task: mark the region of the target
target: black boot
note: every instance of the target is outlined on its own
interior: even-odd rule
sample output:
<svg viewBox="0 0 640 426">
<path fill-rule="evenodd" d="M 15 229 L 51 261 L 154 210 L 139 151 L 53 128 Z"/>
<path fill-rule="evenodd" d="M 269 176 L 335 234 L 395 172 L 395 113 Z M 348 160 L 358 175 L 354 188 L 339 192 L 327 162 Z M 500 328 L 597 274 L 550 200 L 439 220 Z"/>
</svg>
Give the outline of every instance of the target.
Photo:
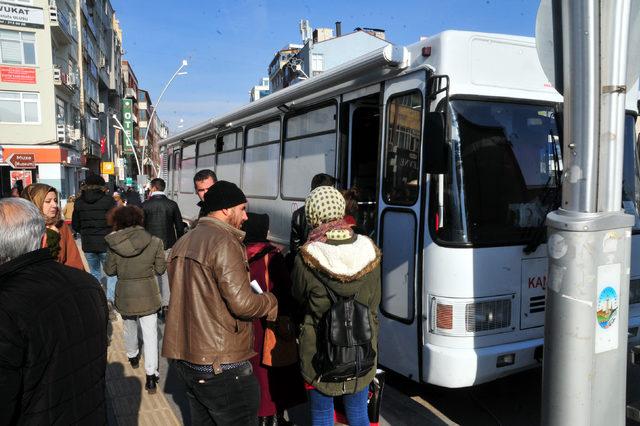
<svg viewBox="0 0 640 426">
<path fill-rule="evenodd" d="M 137 369 L 139 367 L 139 363 L 141 354 L 140 351 L 136 356 L 132 358 L 128 358 L 129 361 L 131 366 L 133 369 Z"/>
<path fill-rule="evenodd" d="M 146 379 L 145 388 L 148 392 L 149 394 L 153 394 L 156 393 L 157 388 L 158 376 L 154 375 L 146 375 Z"/>
</svg>

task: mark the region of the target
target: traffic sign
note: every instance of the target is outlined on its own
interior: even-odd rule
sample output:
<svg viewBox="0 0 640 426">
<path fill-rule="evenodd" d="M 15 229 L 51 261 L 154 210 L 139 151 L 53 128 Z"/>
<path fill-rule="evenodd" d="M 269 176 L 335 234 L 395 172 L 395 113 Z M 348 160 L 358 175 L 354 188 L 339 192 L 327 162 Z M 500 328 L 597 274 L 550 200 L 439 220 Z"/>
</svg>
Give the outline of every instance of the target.
<svg viewBox="0 0 640 426">
<path fill-rule="evenodd" d="M 35 160 L 35 155 L 32 153 L 13 153 L 7 158 L 6 162 L 10 165 L 15 169 L 36 169 Z"/>
</svg>

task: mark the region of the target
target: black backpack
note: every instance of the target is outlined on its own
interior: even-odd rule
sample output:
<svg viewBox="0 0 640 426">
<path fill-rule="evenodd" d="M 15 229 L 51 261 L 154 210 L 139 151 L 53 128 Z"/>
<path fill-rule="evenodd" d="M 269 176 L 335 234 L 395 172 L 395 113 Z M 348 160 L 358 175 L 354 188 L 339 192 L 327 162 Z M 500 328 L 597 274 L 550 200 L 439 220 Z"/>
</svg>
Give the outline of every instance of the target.
<svg viewBox="0 0 640 426">
<path fill-rule="evenodd" d="M 338 296 L 325 285 L 329 297 L 332 303 L 331 308 L 324 314 L 319 323 L 316 339 L 317 343 L 317 351 L 312 360 L 313 365 L 319 376 L 318 381 L 325 382 L 341 382 L 359 378 L 365 376 L 375 365 L 375 352 L 372 346 L 372 328 L 369 317 L 369 307 L 355 300 L 355 296 L 345 297 Z"/>
</svg>

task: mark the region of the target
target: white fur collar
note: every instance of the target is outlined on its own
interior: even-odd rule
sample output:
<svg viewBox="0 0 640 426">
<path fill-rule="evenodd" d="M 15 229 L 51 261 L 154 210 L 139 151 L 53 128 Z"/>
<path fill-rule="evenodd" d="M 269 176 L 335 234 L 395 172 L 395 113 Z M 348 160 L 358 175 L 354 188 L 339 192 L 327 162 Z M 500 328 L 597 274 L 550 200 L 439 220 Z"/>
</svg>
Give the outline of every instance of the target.
<svg viewBox="0 0 640 426">
<path fill-rule="evenodd" d="M 314 242 L 306 244 L 302 247 L 302 252 L 303 258 L 307 264 L 328 274 L 344 282 L 354 280 L 373 269 L 379 263 L 380 257 L 379 251 L 371 239 L 361 235 L 357 235 L 355 241 L 351 243 L 335 245 L 319 242 Z"/>
</svg>

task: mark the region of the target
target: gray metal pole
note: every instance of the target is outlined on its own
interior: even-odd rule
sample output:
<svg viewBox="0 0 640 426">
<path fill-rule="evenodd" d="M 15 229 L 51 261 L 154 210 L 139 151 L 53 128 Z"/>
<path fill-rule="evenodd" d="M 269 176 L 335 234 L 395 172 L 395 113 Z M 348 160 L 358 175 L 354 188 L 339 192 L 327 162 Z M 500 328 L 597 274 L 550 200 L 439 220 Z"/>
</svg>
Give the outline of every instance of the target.
<svg viewBox="0 0 640 426">
<path fill-rule="evenodd" d="M 565 130 L 563 192 L 562 208 L 548 215 L 549 284 L 547 290 L 543 376 L 542 425 L 625 425 L 627 338 L 631 228 L 634 218 L 621 212 L 621 174 L 624 137 L 623 126 L 625 93 L 624 88 L 628 31 L 629 0 L 562 0 L 565 104 L 564 126 Z"/>
</svg>

